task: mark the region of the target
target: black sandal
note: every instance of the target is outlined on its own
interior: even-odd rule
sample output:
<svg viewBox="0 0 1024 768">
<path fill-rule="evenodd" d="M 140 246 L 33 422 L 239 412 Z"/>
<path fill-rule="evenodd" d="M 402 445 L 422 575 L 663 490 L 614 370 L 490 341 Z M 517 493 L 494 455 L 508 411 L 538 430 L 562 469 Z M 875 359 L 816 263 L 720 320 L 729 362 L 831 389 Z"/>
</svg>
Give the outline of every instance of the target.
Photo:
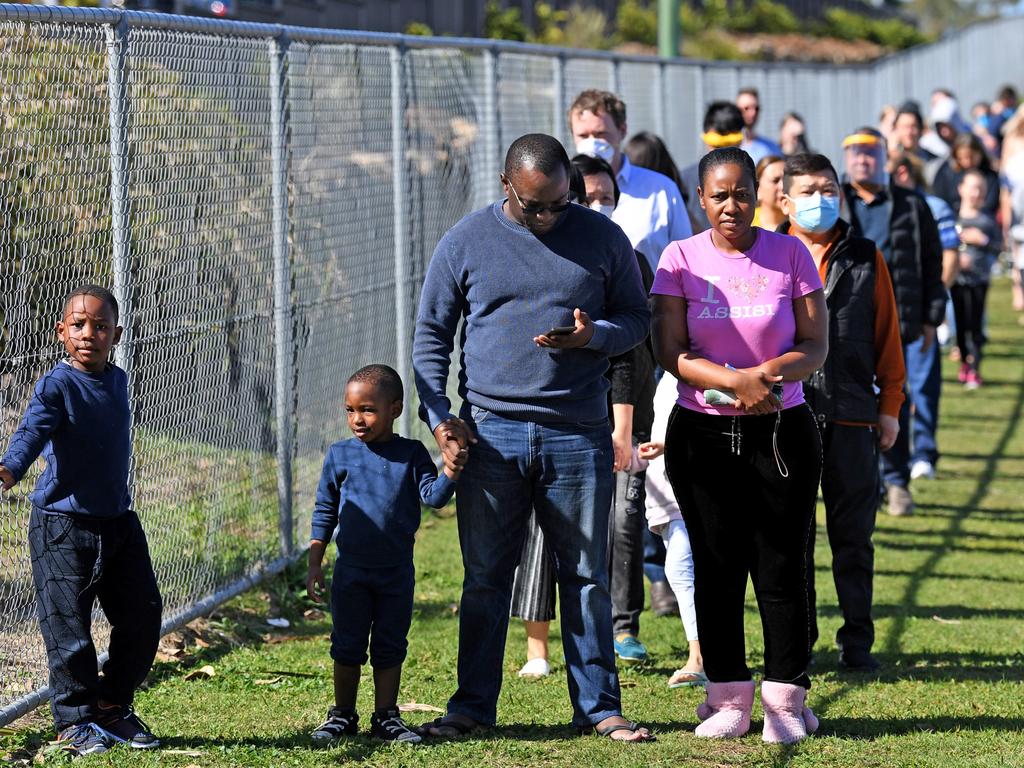
<svg viewBox="0 0 1024 768">
<path fill-rule="evenodd" d="M 445 715 L 422 724 L 417 728 L 419 735 L 425 738 L 432 738 L 445 739 L 461 737 L 469 734 L 481 727 L 479 724 L 467 724 L 457 720 L 452 719 L 450 715 Z M 445 728 L 449 729 L 455 733 L 450 735 L 430 733 L 431 729 L 439 730 Z"/>
<path fill-rule="evenodd" d="M 614 741 L 652 742 L 657 740 L 653 734 L 648 733 L 647 737 L 635 740 L 614 739 L 611 734 L 620 731 L 627 731 L 635 733 L 645 726 L 633 721 L 627 721 L 623 723 L 614 724 L 599 728 L 597 725 L 579 729 L 580 735 L 596 734 L 598 736 L 604 737 Z"/>
</svg>

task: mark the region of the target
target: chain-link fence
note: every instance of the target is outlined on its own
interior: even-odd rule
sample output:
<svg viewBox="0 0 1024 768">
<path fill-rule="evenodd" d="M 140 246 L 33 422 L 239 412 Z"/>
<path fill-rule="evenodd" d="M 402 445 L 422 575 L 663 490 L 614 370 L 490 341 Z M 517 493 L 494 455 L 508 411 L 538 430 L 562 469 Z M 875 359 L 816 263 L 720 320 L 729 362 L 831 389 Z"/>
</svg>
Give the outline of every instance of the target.
<svg viewBox="0 0 1024 768">
<path fill-rule="evenodd" d="M 731 99 L 743 84 L 761 88 L 764 132 L 772 134 L 786 109 L 803 113 L 813 145 L 834 155 L 846 130 L 875 119 L 882 105 L 912 97 L 926 103 L 931 89 L 943 84 L 967 98 L 990 97 L 997 84 L 1024 75 L 1023 20 L 978 26 L 939 44 L 863 67 L 673 62 L 482 41 L 443 40 L 270 26 L 116 11 L 0 4 L 0 448 L 7 446 L 36 380 L 62 356 L 52 330 L 67 291 L 84 280 L 114 286 L 126 331 L 116 357 L 130 375 L 134 448 L 132 492 L 147 530 L 166 608 L 165 630 L 186 621 L 285 565 L 302 549 L 323 452 L 345 433 L 340 394 L 348 374 L 374 360 L 396 365 L 411 390 L 409 351 L 420 282 L 436 240 L 461 216 L 497 196 L 500 159 L 511 140 L 526 132 L 545 131 L 568 140 L 565 111 L 579 89 L 617 89 L 629 106 L 629 128 L 660 133 L 682 166 L 698 158 L 702 108 L 713 98 Z M 29 493 L 39 468 L 0 501 L 0 724 L 45 699 L 46 665 L 36 626 L 26 543 Z M 408 396 L 401 431 L 425 437 Z M 97 638 L 103 645 L 105 628 L 97 612 Z"/>
</svg>

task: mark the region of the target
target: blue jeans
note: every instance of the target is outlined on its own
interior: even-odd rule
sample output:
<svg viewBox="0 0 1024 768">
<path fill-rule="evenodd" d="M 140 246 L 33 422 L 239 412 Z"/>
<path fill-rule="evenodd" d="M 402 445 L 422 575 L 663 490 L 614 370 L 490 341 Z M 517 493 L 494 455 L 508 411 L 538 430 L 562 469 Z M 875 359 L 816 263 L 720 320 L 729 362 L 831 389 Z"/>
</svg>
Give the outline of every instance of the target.
<svg viewBox="0 0 1024 768">
<path fill-rule="evenodd" d="M 882 467 L 885 484 L 906 487 L 909 483 L 912 462 L 923 460 L 935 464 L 939 457 L 936 440 L 936 433 L 941 391 L 941 352 L 937 341 L 933 341 L 928 350 L 922 353 L 922 339 L 903 346 L 907 374 L 906 399 L 901 408 L 899 416 L 900 431 L 894 446 L 882 455 Z M 911 405 L 914 411 L 911 417 Z"/>
<path fill-rule="evenodd" d="M 460 607 L 458 688 L 448 703 L 448 713 L 463 715 L 481 724 L 494 724 L 501 685 L 513 576 L 520 554 L 531 508 L 554 556 L 560 599 L 561 628 L 574 726 L 587 727 L 620 713 L 620 691 L 613 650 L 612 621 L 607 568 L 608 520 L 614 483 L 611 437 L 607 419 L 585 424 L 545 424 L 512 420 L 473 406 L 467 420 L 480 441 L 470 448 L 470 459 L 459 481 L 456 502 L 461 551 L 465 573 Z"/>
</svg>

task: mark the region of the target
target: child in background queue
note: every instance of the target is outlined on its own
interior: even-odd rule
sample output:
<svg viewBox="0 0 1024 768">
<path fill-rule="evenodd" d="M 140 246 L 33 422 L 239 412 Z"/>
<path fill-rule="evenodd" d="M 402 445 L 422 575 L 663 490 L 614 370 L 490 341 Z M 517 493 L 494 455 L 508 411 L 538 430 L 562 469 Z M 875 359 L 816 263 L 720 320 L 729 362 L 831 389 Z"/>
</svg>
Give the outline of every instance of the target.
<svg viewBox="0 0 1024 768">
<path fill-rule="evenodd" d="M 985 305 L 992 267 L 1000 251 L 1000 232 L 994 219 L 983 210 L 987 193 L 987 182 L 985 176 L 977 170 L 968 170 L 964 175 L 958 188 L 961 201 L 957 226 L 961 241 L 959 272 L 951 289 L 956 325 L 957 346 L 960 352 L 961 365 L 958 378 L 969 390 L 982 386 L 980 367 L 985 339 L 983 326 Z"/>
</svg>

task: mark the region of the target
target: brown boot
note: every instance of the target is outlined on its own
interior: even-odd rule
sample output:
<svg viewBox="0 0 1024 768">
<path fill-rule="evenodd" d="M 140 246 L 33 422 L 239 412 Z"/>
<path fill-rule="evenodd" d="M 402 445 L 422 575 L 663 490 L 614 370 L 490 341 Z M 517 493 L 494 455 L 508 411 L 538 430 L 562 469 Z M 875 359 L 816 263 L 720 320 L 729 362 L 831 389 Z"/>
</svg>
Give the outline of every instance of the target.
<svg viewBox="0 0 1024 768">
<path fill-rule="evenodd" d="M 666 581 L 651 582 L 650 588 L 651 600 L 651 608 L 655 615 L 660 617 L 669 616 L 679 616 L 679 608 L 677 600 L 668 582 Z"/>
</svg>

